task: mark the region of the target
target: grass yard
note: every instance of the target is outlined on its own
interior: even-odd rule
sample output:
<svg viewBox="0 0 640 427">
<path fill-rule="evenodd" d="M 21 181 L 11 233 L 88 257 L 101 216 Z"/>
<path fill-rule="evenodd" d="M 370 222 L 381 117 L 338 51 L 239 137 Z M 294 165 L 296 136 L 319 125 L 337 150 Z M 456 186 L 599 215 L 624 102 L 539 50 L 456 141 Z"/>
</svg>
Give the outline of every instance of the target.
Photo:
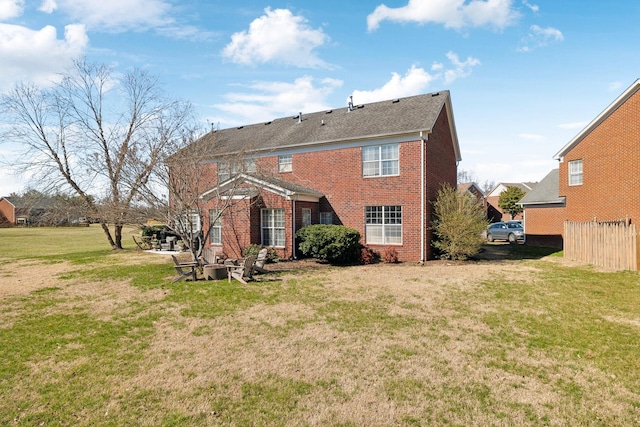
<svg viewBox="0 0 640 427">
<path fill-rule="evenodd" d="M 461 263 L 429 262 L 425 267 L 409 264 L 344 267 L 300 268 L 309 264 L 283 263 L 284 270 L 267 274 L 246 286 L 225 281 L 171 282 L 174 274 L 170 258 L 134 250 L 130 236 L 126 237 L 127 250 L 112 253 L 99 228 L 0 229 L 0 425 L 5 426 L 248 426 L 488 426 L 640 426 L 640 275 L 628 272 L 611 273 L 567 263 L 560 257 L 522 246 L 488 245 L 485 259 Z"/>
</svg>

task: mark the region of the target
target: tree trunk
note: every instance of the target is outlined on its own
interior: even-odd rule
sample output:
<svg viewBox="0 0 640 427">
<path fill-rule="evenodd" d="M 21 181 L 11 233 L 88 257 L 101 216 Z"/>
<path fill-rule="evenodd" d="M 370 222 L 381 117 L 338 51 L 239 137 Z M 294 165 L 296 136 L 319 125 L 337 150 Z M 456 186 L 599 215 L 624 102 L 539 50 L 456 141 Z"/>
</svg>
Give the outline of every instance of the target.
<svg viewBox="0 0 640 427">
<path fill-rule="evenodd" d="M 114 249 L 123 249 L 122 244 L 122 233 L 123 225 L 119 224 L 114 226 L 115 241 L 115 245 Z"/>
<path fill-rule="evenodd" d="M 100 224 L 103 231 L 106 236 L 108 241 L 112 248 L 113 250 L 118 249 L 115 242 L 114 241 L 110 231 L 106 223 L 102 222 Z"/>
</svg>

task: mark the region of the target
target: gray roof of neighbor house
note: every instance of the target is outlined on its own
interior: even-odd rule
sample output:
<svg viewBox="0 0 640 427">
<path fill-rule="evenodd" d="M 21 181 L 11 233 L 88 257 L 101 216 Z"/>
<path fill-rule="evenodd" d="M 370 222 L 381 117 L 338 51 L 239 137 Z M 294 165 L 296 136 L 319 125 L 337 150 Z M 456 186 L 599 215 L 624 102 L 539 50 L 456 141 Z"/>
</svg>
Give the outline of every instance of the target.
<svg viewBox="0 0 640 427">
<path fill-rule="evenodd" d="M 449 91 L 438 92 L 354 106 L 350 112 L 349 107 L 310 113 L 303 113 L 262 123 L 229 128 L 210 132 L 192 144 L 192 149 L 202 148 L 209 156 L 214 157 L 238 153 L 246 153 L 287 149 L 369 139 L 379 139 L 414 134 L 417 140 L 421 131 L 425 137 L 432 132 L 436 121 L 442 110 L 446 108 L 457 160 L 461 159 Z"/>
<path fill-rule="evenodd" d="M 554 169 L 547 174 L 539 183 L 520 200 L 519 204 L 524 205 L 555 204 L 565 203 L 565 198 L 559 196 L 559 169 Z"/>
</svg>

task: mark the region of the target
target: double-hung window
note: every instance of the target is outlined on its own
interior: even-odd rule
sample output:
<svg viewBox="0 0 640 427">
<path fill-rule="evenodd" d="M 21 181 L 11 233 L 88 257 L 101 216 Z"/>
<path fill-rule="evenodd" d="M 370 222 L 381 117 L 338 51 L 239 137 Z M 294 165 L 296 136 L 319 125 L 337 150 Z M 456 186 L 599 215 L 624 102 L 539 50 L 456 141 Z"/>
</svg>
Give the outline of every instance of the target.
<svg viewBox="0 0 640 427">
<path fill-rule="evenodd" d="M 284 209 L 261 209 L 261 222 L 262 244 L 263 246 L 272 247 L 285 247 Z"/>
<path fill-rule="evenodd" d="M 222 244 L 222 224 L 221 211 L 217 209 L 210 209 L 209 214 L 210 221 L 209 238 L 210 244 Z"/>
<path fill-rule="evenodd" d="M 571 186 L 583 185 L 583 161 L 581 160 L 568 161 L 568 180 L 569 180 L 568 184 Z"/>
<path fill-rule="evenodd" d="M 367 206 L 365 209 L 365 231 L 367 244 L 402 244 L 402 206 Z"/>
<path fill-rule="evenodd" d="M 389 144 L 387 145 L 364 147 L 362 149 L 362 168 L 364 177 L 399 175 L 399 144 Z"/>
<path fill-rule="evenodd" d="M 279 156 L 278 157 L 278 172 L 292 172 L 292 155 L 281 155 Z"/>
</svg>

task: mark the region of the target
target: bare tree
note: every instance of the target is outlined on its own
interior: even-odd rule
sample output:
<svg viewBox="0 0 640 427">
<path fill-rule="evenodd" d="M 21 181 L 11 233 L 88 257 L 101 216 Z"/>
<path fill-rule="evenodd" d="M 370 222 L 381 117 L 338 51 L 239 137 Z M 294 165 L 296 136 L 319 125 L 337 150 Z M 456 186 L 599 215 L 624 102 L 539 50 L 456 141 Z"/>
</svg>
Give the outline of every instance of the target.
<svg viewBox="0 0 640 427">
<path fill-rule="evenodd" d="M 184 129 L 193 121 L 191 104 L 168 99 L 161 89 L 157 79 L 144 70 L 135 70 L 121 77 L 106 65 L 92 64 L 83 59 L 75 62 L 72 68 L 62 75 L 61 81 L 48 88 L 41 88 L 29 83 L 19 83 L 7 94 L 2 96 L 1 105 L 9 125 L 8 129 L 3 135 L 4 139 L 23 146 L 22 160 L 16 166 L 18 170 L 32 177 L 32 181 L 43 190 L 70 190 L 84 201 L 91 216 L 98 220 L 112 249 L 122 249 L 122 229 L 129 219 L 131 208 L 142 196 L 154 171 L 165 156 L 168 148 L 173 149 L 185 140 Z"/>
</svg>

